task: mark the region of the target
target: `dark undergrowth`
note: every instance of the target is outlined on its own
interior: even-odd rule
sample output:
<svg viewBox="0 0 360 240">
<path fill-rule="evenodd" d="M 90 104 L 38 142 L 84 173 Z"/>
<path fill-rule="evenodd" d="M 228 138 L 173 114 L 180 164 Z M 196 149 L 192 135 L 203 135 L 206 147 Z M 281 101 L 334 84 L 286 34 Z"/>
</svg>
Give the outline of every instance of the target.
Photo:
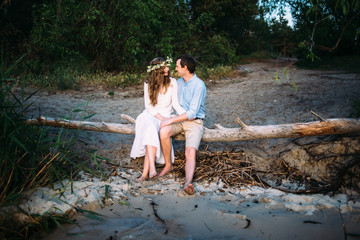
<svg viewBox="0 0 360 240">
<path fill-rule="evenodd" d="M 13 78 L 11 74 L 19 60 L 8 68 L 4 62 L 0 62 L 0 177 L 0 239 L 29 239 L 33 233 L 40 231 L 47 231 L 53 226 L 61 226 L 61 224 L 70 222 L 68 214 L 49 211 L 39 215 L 33 215 L 19 207 L 25 193 L 38 187 L 47 186 L 53 187 L 56 182 L 67 180 L 73 181 L 77 179 L 80 171 L 88 172 L 102 178 L 104 174 L 99 162 L 105 158 L 97 155 L 96 151 L 88 152 L 82 152 L 73 148 L 83 131 L 61 128 L 54 130 L 49 127 L 28 125 L 25 121 L 26 117 L 24 113 L 30 105 L 32 94 L 25 94 L 23 87 L 23 81 L 19 78 Z M 81 114 L 81 119 L 86 119 L 91 116 L 85 116 L 86 105 L 75 108 L 66 119 L 71 119 L 73 114 Z M 20 222 L 16 219 L 19 214 L 29 221 Z"/>
<path fill-rule="evenodd" d="M 316 59 L 315 61 L 305 60 L 301 60 L 296 63 L 297 66 L 308 69 L 330 70 L 336 70 L 345 71 L 351 73 L 355 73 L 359 74 L 360 72 L 360 56 L 358 55 L 350 55 L 346 56 L 336 56 Z"/>
</svg>

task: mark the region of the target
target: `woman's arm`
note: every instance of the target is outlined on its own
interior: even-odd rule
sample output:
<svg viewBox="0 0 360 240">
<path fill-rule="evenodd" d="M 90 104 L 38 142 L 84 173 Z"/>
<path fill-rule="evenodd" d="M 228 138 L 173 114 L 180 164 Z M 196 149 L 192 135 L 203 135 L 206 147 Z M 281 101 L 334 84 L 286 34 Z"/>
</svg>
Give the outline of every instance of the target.
<svg viewBox="0 0 360 240">
<path fill-rule="evenodd" d="M 159 113 L 158 113 L 155 115 L 153 116 L 155 117 L 161 121 L 168 119 L 169 118 L 167 118 L 163 116 Z"/>
</svg>

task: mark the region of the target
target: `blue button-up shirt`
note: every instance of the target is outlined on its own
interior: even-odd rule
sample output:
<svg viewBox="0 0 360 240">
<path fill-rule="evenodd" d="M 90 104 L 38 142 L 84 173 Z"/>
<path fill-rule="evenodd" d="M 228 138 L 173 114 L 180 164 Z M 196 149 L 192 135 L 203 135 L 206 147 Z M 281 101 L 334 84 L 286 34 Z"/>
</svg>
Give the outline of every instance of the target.
<svg viewBox="0 0 360 240">
<path fill-rule="evenodd" d="M 178 85 L 178 92 L 179 102 L 181 106 L 185 109 L 188 119 L 199 118 L 205 118 L 205 109 L 206 91 L 206 87 L 203 81 L 195 75 L 186 83 L 183 78 L 177 79 Z"/>
</svg>

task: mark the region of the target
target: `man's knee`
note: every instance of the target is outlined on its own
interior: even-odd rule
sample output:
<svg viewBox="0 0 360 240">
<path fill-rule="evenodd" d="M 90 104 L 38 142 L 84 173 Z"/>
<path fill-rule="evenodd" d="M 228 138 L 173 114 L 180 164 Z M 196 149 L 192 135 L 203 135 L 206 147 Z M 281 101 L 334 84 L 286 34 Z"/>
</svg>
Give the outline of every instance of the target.
<svg viewBox="0 0 360 240">
<path fill-rule="evenodd" d="M 160 130 L 159 135 L 160 133 L 160 138 L 163 139 L 170 138 L 172 135 L 172 126 L 164 126 L 166 127 L 162 127 Z"/>
<path fill-rule="evenodd" d="M 196 150 L 197 152 L 196 148 L 192 147 L 186 147 L 185 151 L 185 155 L 186 159 L 195 159 L 196 157 Z"/>
</svg>

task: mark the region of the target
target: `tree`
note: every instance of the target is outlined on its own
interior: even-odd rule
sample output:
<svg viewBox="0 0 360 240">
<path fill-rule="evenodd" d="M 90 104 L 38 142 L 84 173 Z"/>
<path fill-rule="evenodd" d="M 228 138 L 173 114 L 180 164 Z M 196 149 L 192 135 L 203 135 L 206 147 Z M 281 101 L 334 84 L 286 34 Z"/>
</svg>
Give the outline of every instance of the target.
<svg viewBox="0 0 360 240">
<path fill-rule="evenodd" d="M 25 49 L 24 47 L 24 43 L 29 37 L 31 29 L 33 25 L 32 12 L 32 2 L 24 0 L 4 0 L 0 2 L 0 49 L 5 53 L 2 57 L 6 58 L 10 62 L 14 61 L 24 54 Z"/>
<path fill-rule="evenodd" d="M 268 10 L 272 10 L 279 5 L 281 9 L 287 6 L 291 7 L 292 16 L 295 18 L 295 29 L 299 34 L 308 48 L 308 57 L 314 59 L 316 54 L 332 53 L 336 52 L 339 54 L 347 54 L 357 52 L 359 51 L 358 44 L 358 27 L 360 24 L 360 2 L 356 0 L 283 0 L 273 1 L 265 0 L 264 3 Z"/>
<path fill-rule="evenodd" d="M 203 51 L 207 52 L 203 58 L 208 61 L 210 53 L 218 55 L 213 57 L 216 59 L 228 59 L 231 61 L 235 56 L 240 54 L 242 49 L 241 47 L 251 29 L 251 23 L 255 18 L 258 13 L 257 1 L 253 0 L 249 1 L 243 0 L 224 0 L 220 1 L 212 0 L 192 0 L 190 3 L 192 11 L 192 19 L 196 28 L 198 38 L 203 47 Z"/>
<path fill-rule="evenodd" d="M 29 46 L 32 58 L 39 58 L 42 63 L 46 60 L 71 62 L 72 58 L 83 58 L 90 62 L 93 68 L 107 70 L 134 71 L 144 67 L 155 56 L 164 56 L 182 53 L 197 48 L 190 48 L 193 44 L 192 26 L 190 22 L 189 6 L 186 2 L 173 0 L 169 1 L 136 0 L 132 1 L 122 0 L 117 1 L 99 0 L 94 1 L 74 0 L 64 0 L 60 1 L 43 1 L 34 4 L 34 25 Z"/>
</svg>

